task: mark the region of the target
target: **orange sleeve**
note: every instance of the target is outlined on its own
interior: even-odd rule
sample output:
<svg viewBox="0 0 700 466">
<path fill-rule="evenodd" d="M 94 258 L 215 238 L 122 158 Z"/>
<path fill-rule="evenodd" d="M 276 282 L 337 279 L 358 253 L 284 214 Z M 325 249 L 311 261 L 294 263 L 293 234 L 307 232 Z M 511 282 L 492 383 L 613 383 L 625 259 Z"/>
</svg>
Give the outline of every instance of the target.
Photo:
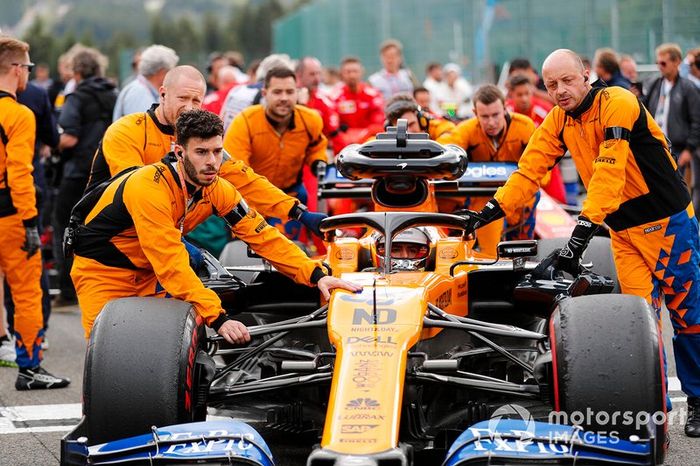
<svg viewBox="0 0 700 466">
<path fill-rule="evenodd" d="M 288 218 L 290 211 L 298 201 L 294 198 L 288 195 L 268 181 L 264 176 L 259 175 L 250 167 L 240 160 L 229 159 L 223 162 L 219 173 L 220 177 L 230 182 L 246 200 L 248 203 L 265 216 L 284 219 Z"/>
<path fill-rule="evenodd" d="M 598 149 L 598 155 L 593 161 L 593 172 L 587 188 L 587 196 L 582 206 L 581 214 L 596 224 L 601 224 L 607 215 L 619 209 L 626 180 L 626 165 L 630 150 L 629 142 L 633 125 L 639 115 L 640 107 L 635 96 L 628 92 L 617 92 L 613 88 L 607 91 L 612 98 L 602 100 L 600 121 L 604 134 L 603 140 Z"/>
<path fill-rule="evenodd" d="M 277 270 L 300 284 L 311 285 L 311 278 L 314 271 L 317 267 L 324 271 L 320 261 L 311 260 L 298 246 L 288 239 L 277 229 L 269 225 L 260 214 L 248 206 L 234 186 L 224 180 L 219 181 L 210 196 L 218 214 L 228 222 L 233 233 L 250 246 L 252 250 L 272 263 Z"/>
<path fill-rule="evenodd" d="M 430 121 L 428 130 L 431 139 L 438 141 L 442 140 L 446 140 L 455 129 L 456 125 L 453 123 L 451 121 L 439 118 L 435 118 Z"/>
<path fill-rule="evenodd" d="M 191 303 L 197 312 L 210 325 L 223 311 L 220 300 L 215 292 L 205 287 L 190 266 L 188 253 L 181 239 L 181 232 L 173 223 L 173 218 L 178 217 L 173 211 L 174 206 L 171 193 L 166 183 L 155 183 L 153 173 L 149 170 L 142 170 L 130 178 L 126 183 L 123 196 L 124 203 L 133 220 L 139 243 L 144 254 L 150 263 L 159 282 L 168 293 L 178 299 Z"/>
<path fill-rule="evenodd" d="M 564 120 L 564 112 L 555 110 L 550 112 L 543 123 L 533 133 L 518 163 L 518 169 L 510 176 L 505 185 L 499 188 L 494 196 L 506 215 L 511 215 L 531 199 L 539 188 L 542 180 L 565 152 L 565 148 L 559 136 Z"/>
<path fill-rule="evenodd" d="M 249 122 L 244 112 L 240 112 L 233 120 L 225 134 L 223 144 L 224 148 L 233 159 L 240 160 L 249 166 L 252 153 L 252 146 Z"/>
<path fill-rule="evenodd" d="M 146 163 L 144 161 L 145 131 L 141 128 L 138 130 L 130 124 L 133 118 L 128 116 L 120 119 L 108 127 L 106 131 L 98 151 L 102 151 L 105 161 L 109 167 L 110 175 L 113 176 L 118 173 L 127 168 L 135 166 L 142 166 Z M 142 118 L 147 118 L 145 112 Z"/>
<path fill-rule="evenodd" d="M 6 165 L 6 182 L 11 194 L 12 202 L 20 218 L 28 225 L 35 224 L 38 213 L 36 207 L 36 195 L 33 176 L 33 162 L 36 127 L 36 120 L 31 110 L 23 105 L 17 104 L 12 106 L 12 111 L 16 112 L 14 123 L 5 128 L 8 141 L 5 147 Z"/>
<path fill-rule="evenodd" d="M 315 161 L 327 162 L 327 149 L 328 141 L 323 132 L 323 120 L 317 112 L 311 111 L 307 111 L 304 117 L 307 121 L 309 133 L 312 139 L 307 146 L 305 159 L 304 161 L 306 165 L 311 166 Z"/>
<path fill-rule="evenodd" d="M 469 122 L 472 120 L 467 120 L 459 123 L 452 131 L 442 134 L 437 138 L 437 142 L 444 144 L 454 144 L 466 150 L 469 145 L 469 136 L 471 123 Z"/>
</svg>

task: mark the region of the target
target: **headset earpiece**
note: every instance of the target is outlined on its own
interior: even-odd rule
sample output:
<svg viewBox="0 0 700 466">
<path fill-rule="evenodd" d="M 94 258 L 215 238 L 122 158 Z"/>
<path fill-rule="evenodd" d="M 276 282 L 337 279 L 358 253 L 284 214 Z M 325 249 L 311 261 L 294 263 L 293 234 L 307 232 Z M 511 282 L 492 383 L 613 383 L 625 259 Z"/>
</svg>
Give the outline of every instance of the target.
<svg viewBox="0 0 700 466">
<path fill-rule="evenodd" d="M 432 118 L 428 113 L 424 113 L 421 107 L 419 105 L 416 113 L 419 126 L 423 131 L 428 132 L 429 128 L 430 122 Z"/>
</svg>

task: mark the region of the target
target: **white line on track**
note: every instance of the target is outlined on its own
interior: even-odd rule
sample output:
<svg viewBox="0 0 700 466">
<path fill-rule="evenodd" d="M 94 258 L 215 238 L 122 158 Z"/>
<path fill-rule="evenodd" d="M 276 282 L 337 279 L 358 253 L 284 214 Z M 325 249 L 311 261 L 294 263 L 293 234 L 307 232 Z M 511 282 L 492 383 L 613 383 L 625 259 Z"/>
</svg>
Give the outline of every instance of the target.
<svg viewBox="0 0 700 466">
<path fill-rule="evenodd" d="M 0 407 L 0 435 L 11 434 L 69 431 L 75 426 L 82 416 L 82 407 L 80 403 L 68 404 L 34 405 L 23 406 Z M 680 383 L 677 378 L 671 377 L 668 382 L 672 403 L 686 402 L 686 398 L 680 391 Z M 224 419 L 228 418 L 209 414 L 207 420 Z M 253 421 L 245 419 L 238 419 L 244 422 Z"/>
</svg>

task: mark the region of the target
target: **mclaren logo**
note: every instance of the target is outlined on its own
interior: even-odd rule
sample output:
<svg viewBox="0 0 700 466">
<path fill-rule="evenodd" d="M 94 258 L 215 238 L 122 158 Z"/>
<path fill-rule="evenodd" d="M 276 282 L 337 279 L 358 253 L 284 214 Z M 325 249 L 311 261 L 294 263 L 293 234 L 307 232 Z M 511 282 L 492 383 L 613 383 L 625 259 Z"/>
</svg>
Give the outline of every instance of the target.
<svg viewBox="0 0 700 466">
<path fill-rule="evenodd" d="M 396 165 L 402 169 L 402 170 L 406 168 L 408 164 L 404 162 L 405 163 L 400 163 Z"/>
</svg>

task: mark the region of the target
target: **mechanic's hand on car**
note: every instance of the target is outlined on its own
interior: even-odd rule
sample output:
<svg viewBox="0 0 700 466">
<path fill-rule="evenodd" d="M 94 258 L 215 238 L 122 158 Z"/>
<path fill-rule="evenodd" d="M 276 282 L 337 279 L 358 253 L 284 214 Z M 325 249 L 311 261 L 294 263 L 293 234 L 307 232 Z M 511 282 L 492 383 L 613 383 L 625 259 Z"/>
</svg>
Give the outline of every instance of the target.
<svg viewBox="0 0 700 466">
<path fill-rule="evenodd" d="M 505 215 L 498 202 L 494 199 L 489 200 L 481 211 L 477 212 L 467 209 L 456 211 L 454 213 L 463 217 L 467 222 L 467 227 L 466 229 L 467 233 L 471 233 L 477 229 L 505 216 Z"/>
<path fill-rule="evenodd" d="M 331 276 L 324 276 L 318 281 L 317 285 L 323 296 L 325 300 L 329 300 L 332 289 L 342 289 L 354 292 L 352 293 L 362 291 L 363 287 L 360 285 L 350 282 Z"/>
<path fill-rule="evenodd" d="M 21 249 L 27 253 L 27 259 L 31 258 L 39 249 L 41 246 L 41 242 L 37 226 L 31 227 L 25 227 L 25 242 Z"/>
<path fill-rule="evenodd" d="M 548 269 L 565 271 L 575 277 L 582 271 L 581 260 L 582 255 L 595 233 L 598 229 L 600 225 L 595 224 L 583 216 L 579 216 L 577 223 L 567 244 L 563 248 L 555 250 L 534 269 L 533 274 L 535 277 L 552 278 Z"/>
<path fill-rule="evenodd" d="M 232 344 L 243 344 L 250 341 L 250 335 L 246 326 L 242 323 L 236 320 L 226 320 L 219 328 L 216 332 L 220 335 L 228 342 Z"/>
</svg>

